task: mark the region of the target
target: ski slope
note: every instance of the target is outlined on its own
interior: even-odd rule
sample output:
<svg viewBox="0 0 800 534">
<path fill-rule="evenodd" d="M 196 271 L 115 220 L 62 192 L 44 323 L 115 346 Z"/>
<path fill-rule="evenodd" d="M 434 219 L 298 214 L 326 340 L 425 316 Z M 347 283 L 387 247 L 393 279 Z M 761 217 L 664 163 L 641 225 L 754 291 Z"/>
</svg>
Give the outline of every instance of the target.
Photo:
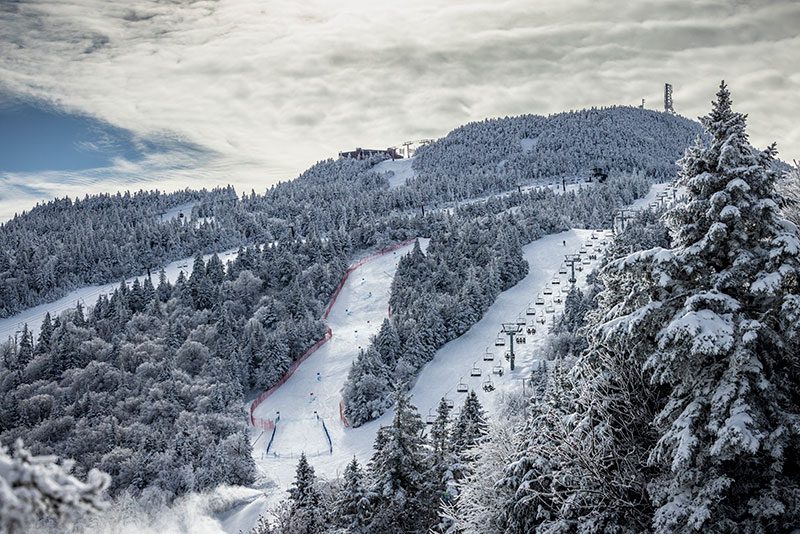
<svg viewBox="0 0 800 534">
<path fill-rule="evenodd" d="M 263 504 L 265 508 L 279 503 L 294 478 L 297 458 L 301 452 L 306 452 L 319 477 L 332 478 L 340 475 L 354 455 L 364 464 L 372 456 L 374 439 L 379 428 L 392 422 L 393 409 L 380 418 L 357 428 L 347 428 L 339 418 L 338 406 L 342 388 L 352 361 L 357 353 L 378 330 L 387 310 L 389 291 L 397 260 L 409 249 L 403 249 L 390 256 L 378 259 L 360 268 L 345 285 L 340 297 L 332 307 L 329 322 L 333 335 L 332 340 L 302 364 L 291 378 L 256 410 L 258 417 L 274 417 L 279 410 L 281 419 L 277 424 L 275 441 L 268 454 L 264 437 L 254 444 L 254 457 L 265 478 L 277 490 L 266 492 Z M 452 400 L 457 410 L 466 394 L 456 391 L 460 381 L 476 392 L 491 418 L 496 413 L 503 395 L 524 387 L 532 372 L 540 363 L 536 355 L 549 327 L 563 310 L 563 300 L 569 288 L 568 275 L 558 274 L 566 254 L 578 254 L 589 263 L 576 272 L 576 286 L 583 286 L 590 271 L 600 260 L 606 243 L 610 241 L 610 231 L 574 230 L 546 236 L 523 247 L 523 253 L 530 266 L 529 274 L 515 286 L 502 293 L 482 318 L 463 335 L 440 348 L 431 362 L 424 366 L 411 390 L 412 401 L 425 421 L 433 413 L 442 397 Z M 504 357 L 507 347 L 495 345 L 502 322 L 514 322 L 520 318 L 537 331 L 526 337 L 526 343 L 515 346 L 516 364 L 513 373 Z M 643 198 L 631 205 L 630 209 L 646 209 L 669 186 L 658 184 Z M 319 434 L 317 415 L 327 423 L 333 449 L 326 452 L 327 440 Z M 546 305 L 536 306 L 533 302 L 541 293 Z M 485 392 L 483 387 L 488 378 L 495 389 Z M 483 360 L 487 349 L 494 354 L 492 362 Z M 470 376 L 474 366 L 480 369 L 481 377 Z M 492 373 L 497 365 L 503 368 L 502 377 Z M 597 259 L 589 261 L 589 251 L 595 251 Z M 535 316 L 526 314 L 530 307 L 536 308 Z M 543 295 L 547 286 L 553 291 L 553 295 Z M 560 291 L 562 303 L 552 299 Z M 253 440 L 261 431 L 253 430 Z M 552 313 L 543 311 L 552 306 Z"/>
<path fill-rule="evenodd" d="M 320 464 L 318 474 L 334 476 L 352 456 L 352 450 L 359 449 L 361 458 L 371 450 L 372 438 L 365 442 L 359 432 L 346 429 L 340 419 L 339 405 L 342 388 L 359 349 L 368 346 L 371 336 L 377 334 L 383 320 L 388 315 L 389 291 L 399 259 L 413 248 L 413 243 L 385 255 L 377 257 L 353 271 L 332 307 L 327 322 L 332 332 L 330 340 L 308 358 L 285 383 L 255 409 L 255 417 L 277 419 L 275 437 L 267 452 L 268 436 L 261 437 L 254 447 L 254 458 L 266 475 L 281 488 L 287 488 L 293 479 L 297 458 L 301 452 L 316 457 L 314 465 Z M 328 429 L 333 447 L 333 455 L 322 425 L 323 420 Z M 253 430 L 253 439 L 257 439 L 261 431 Z M 424 250 L 428 240 L 420 240 Z"/>
<path fill-rule="evenodd" d="M 372 170 L 380 175 L 386 174 L 389 184 L 389 188 L 392 189 L 406 185 L 408 180 L 417 176 L 416 171 L 412 168 L 414 157 L 404 159 L 390 160 L 385 160 L 375 165 Z"/>
<path fill-rule="evenodd" d="M 4 342 L 9 338 L 14 338 L 15 333 L 22 330 L 23 325 L 27 323 L 29 330 L 33 333 L 34 337 L 38 335 L 44 317 L 49 312 L 52 317 L 56 317 L 64 311 L 75 307 L 79 302 L 85 307 L 93 306 L 101 294 L 111 294 L 121 283 L 115 282 L 106 284 L 86 286 L 72 291 L 60 299 L 27 309 L 7 318 L 0 319 L 0 342 Z M 194 256 L 168 263 L 164 268 L 168 280 L 173 282 L 182 270 L 186 276 L 191 275 L 194 261 Z M 238 252 L 238 248 L 217 253 L 223 263 L 236 258 Z M 151 271 L 152 280 L 154 285 L 158 285 L 159 269 Z M 140 281 L 146 278 L 148 274 L 144 273 L 139 276 L 129 278 L 125 281 L 130 285 L 137 277 Z M 211 258 L 213 254 L 203 255 L 204 262 Z"/>
<path fill-rule="evenodd" d="M 334 477 L 340 474 L 354 455 L 363 463 L 369 460 L 377 430 L 390 422 L 393 415 L 391 410 L 378 419 L 357 428 L 346 428 L 339 416 L 341 390 L 358 349 L 367 345 L 370 336 L 376 334 L 388 311 L 389 290 L 399 257 L 411 250 L 409 246 L 389 255 L 375 260 L 354 271 L 331 310 L 328 323 L 333 333 L 331 340 L 306 360 L 285 384 L 255 409 L 255 415 L 263 418 L 281 416 L 276 425 L 275 438 L 270 450 L 266 450 L 269 437 L 253 429 L 254 457 L 265 477 L 280 490 L 287 489 L 293 481 L 297 460 L 301 452 L 306 453 L 319 476 Z M 529 376 L 534 361 L 535 339 L 543 339 L 545 328 L 537 324 L 537 334 L 518 353 L 517 368 L 512 374 L 503 360 L 505 372 L 502 377 L 493 376 L 496 390 L 489 394 L 481 388 L 484 378 L 491 376 L 491 367 L 501 362 L 502 355 L 498 353 L 492 365 L 482 361 L 486 346 L 493 346 L 501 322 L 516 319 L 520 313 L 524 314 L 529 303 L 557 274 L 566 253 L 577 253 L 582 243 L 590 240 L 592 230 L 572 230 L 542 238 L 524 247 L 523 252 L 531 267 L 528 275 L 514 287 L 501 294 L 482 319 L 462 336 L 443 346 L 422 370 L 411 392 L 413 401 L 424 418 L 443 396 L 451 398 L 457 406 L 464 397 L 455 390 L 460 377 L 477 392 L 491 413 L 493 399 L 504 391 L 519 387 L 521 378 Z M 267 494 L 265 505 L 274 505 L 285 497 L 284 490 Z M 331 453 L 317 417 L 326 422 L 332 442 Z M 470 377 L 469 372 L 476 360 L 482 369 L 482 378 Z M 589 270 L 588 266 L 578 274 L 578 284 L 582 284 Z M 554 313 L 547 315 L 549 321 L 557 315 L 563 304 L 554 304 Z M 565 288 L 567 276 L 562 276 Z"/>
</svg>

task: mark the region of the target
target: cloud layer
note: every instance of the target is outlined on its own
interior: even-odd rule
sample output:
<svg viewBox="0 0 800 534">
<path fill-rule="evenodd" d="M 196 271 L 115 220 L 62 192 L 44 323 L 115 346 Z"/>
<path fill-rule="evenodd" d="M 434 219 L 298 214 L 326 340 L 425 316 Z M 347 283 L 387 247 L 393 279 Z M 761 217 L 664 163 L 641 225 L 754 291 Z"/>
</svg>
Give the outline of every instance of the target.
<svg viewBox="0 0 800 534">
<path fill-rule="evenodd" d="M 758 146 L 777 139 L 784 158 L 800 157 L 800 72 L 796 71 L 800 44 L 800 3 L 793 1 L 648 0 L 639 2 L 574 0 L 551 2 L 524 0 L 472 1 L 412 0 L 387 3 L 371 0 L 200 0 L 196 1 L 26 0 L 0 4 L 0 91 L 46 102 L 65 110 L 87 114 L 148 139 L 166 136 L 204 149 L 206 154 L 189 173 L 182 161 L 173 175 L 162 165 L 161 185 L 233 183 L 240 189 L 261 189 L 278 180 L 291 178 L 314 161 L 356 146 L 390 146 L 411 139 L 440 136 L 462 123 L 491 116 L 530 113 L 545 114 L 595 105 L 638 104 L 645 97 L 648 107 L 660 108 L 664 81 L 673 82 L 676 111 L 691 118 L 706 112 L 720 78 L 729 81 L 737 109 L 751 114 L 751 137 Z M 145 163 L 127 171 L 146 174 L 154 170 Z"/>
</svg>

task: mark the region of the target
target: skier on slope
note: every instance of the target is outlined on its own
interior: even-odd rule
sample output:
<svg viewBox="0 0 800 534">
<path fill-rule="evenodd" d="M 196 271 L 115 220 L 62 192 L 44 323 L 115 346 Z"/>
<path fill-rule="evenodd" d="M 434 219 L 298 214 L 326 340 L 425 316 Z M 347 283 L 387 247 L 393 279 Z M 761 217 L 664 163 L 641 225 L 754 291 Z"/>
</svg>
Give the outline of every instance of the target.
<svg viewBox="0 0 800 534">
<path fill-rule="evenodd" d="M 562 242 L 564 247 L 566 246 L 566 242 L 564 239 Z"/>
<path fill-rule="evenodd" d="M 317 371 L 316 376 L 317 381 L 321 381 L 321 375 L 319 371 L 318 373 Z"/>
</svg>

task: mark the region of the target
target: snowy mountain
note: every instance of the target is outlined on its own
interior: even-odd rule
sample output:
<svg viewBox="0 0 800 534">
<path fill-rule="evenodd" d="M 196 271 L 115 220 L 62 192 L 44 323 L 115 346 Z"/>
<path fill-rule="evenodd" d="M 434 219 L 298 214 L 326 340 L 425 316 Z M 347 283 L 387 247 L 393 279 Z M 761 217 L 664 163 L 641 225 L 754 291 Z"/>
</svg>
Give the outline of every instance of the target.
<svg viewBox="0 0 800 534">
<path fill-rule="evenodd" d="M 674 115 L 623 107 L 470 123 L 418 151 L 412 162 L 322 160 L 292 181 L 239 197 L 231 190 L 107 195 L 49 202 L 0 225 L 0 310 L 15 336 L 0 346 L 0 442 L 22 440 L 33 453 L 74 458 L 74 475 L 49 468 L 49 476 L 92 503 L 77 506 L 95 512 L 106 485 L 113 509 L 94 523 L 114 531 L 133 514 L 176 511 L 202 492 L 211 524 L 255 532 L 498 532 L 725 529 L 740 522 L 755 532 L 796 524 L 797 390 L 798 228 L 780 218 L 773 150 L 757 152 L 747 143 L 744 117 L 732 111 L 725 87 L 702 126 Z M 45 316 L 34 334 L 19 313 L 89 284 L 144 274 L 93 296 L 97 299 Z M 15 460 L 1 453 L 0 485 L 26 471 L 27 451 Z M 520 326 L 515 369 L 500 330 L 500 324 Z M 22 510 L 13 492 L 0 491 L 0 509 Z M 31 500 L 41 513 L 53 499 L 44 494 Z M 677 177 L 684 189 L 652 184 Z M 546 186 L 562 179 L 576 182 L 570 189 Z M 177 259 L 179 274 L 159 269 Z M 219 490 L 229 485 L 252 487 L 259 491 Z M 213 254 L 237 246 L 229 256 Z"/>
<path fill-rule="evenodd" d="M 654 181 L 670 179 L 678 170 L 676 163 L 687 146 L 703 133 L 700 124 L 680 116 L 631 107 L 611 107 L 556 114 L 547 117 L 532 115 L 487 120 L 468 124 L 454 130 L 443 138 L 418 150 L 413 165 L 420 177 L 412 183 L 421 190 L 431 189 L 436 182 L 442 189 L 456 178 L 455 186 L 460 195 L 468 198 L 482 193 L 511 189 L 519 184 L 539 180 L 586 179 L 597 166 L 608 172 L 617 171 L 627 173 L 639 171 Z"/>
</svg>

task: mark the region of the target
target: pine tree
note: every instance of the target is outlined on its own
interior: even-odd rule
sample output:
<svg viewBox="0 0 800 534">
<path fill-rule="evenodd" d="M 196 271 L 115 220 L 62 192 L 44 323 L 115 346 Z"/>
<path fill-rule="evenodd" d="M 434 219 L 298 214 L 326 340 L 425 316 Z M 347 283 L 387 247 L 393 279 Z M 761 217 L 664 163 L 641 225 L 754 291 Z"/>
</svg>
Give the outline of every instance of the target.
<svg viewBox="0 0 800 534">
<path fill-rule="evenodd" d="M 356 458 L 354 456 L 352 460 L 346 467 L 343 477 L 343 486 L 336 507 L 337 524 L 346 530 L 346 532 L 356 534 L 366 532 L 370 521 L 372 512 L 369 493 L 365 485 L 364 474 Z"/>
<path fill-rule="evenodd" d="M 322 531 L 321 514 L 319 507 L 321 497 L 318 489 L 314 468 L 308 463 L 305 453 L 301 453 L 296 472 L 295 480 L 288 491 L 292 505 L 292 531 L 305 534 L 314 534 Z"/>
<path fill-rule="evenodd" d="M 690 200 L 665 216 L 676 243 L 670 252 L 652 254 L 653 299 L 664 304 L 657 314 L 662 319 L 657 348 L 645 362 L 655 382 L 671 389 L 665 406 L 654 422 L 661 435 L 649 459 L 658 473 L 649 488 L 656 509 L 654 527 L 663 533 L 690 529 L 772 531 L 800 522 L 800 489 L 796 461 L 800 454 L 800 370 L 797 365 L 796 322 L 800 305 L 800 241 L 795 228 L 779 218 L 775 190 L 774 145 L 759 154 L 748 144 L 745 116 L 732 110 L 730 94 L 723 81 L 710 115 L 701 119 L 711 138 L 709 146 L 697 144 L 683 157 L 680 183 L 686 186 Z"/>
<path fill-rule="evenodd" d="M 457 420 L 454 425 L 451 439 L 453 448 L 456 451 L 460 454 L 465 452 L 470 448 L 476 445 L 486 434 L 488 430 L 488 425 L 485 417 L 485 413 L 474 390 L 469 392 L 462 407 Z"/>
<path fill-rule="evenodd" d="M 432 501 L 429 466 L 426 460 L 425 443 L 422 437 L 424 425 L 415 407 L 411 405 L 408 397 L 399 386 L 394 395 L 395 411 L 391 424 L 378 430 L 374 447 L 374 453 L 369 465 L 369 470 L 374 494 L 376 495 L 375 514 L 370 526 L 370 532 L 380 533 L 403 532 L 420 532 L 429 526 L 433 519 L 432 514 L 435 510 L 435 505 Z"/>
</svg>

